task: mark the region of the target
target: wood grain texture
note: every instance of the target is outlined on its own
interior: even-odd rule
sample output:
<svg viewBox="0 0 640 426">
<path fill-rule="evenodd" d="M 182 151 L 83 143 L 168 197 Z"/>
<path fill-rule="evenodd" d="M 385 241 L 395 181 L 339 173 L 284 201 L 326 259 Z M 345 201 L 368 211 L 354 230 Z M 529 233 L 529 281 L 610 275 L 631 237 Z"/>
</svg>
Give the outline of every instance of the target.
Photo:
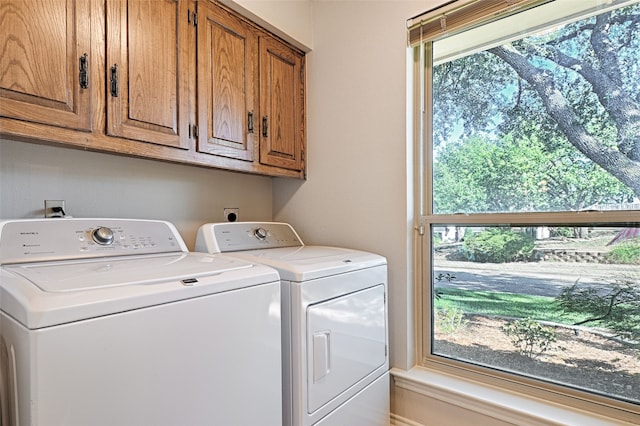
<svg viewBox="0 0 640 426">
<path fill-rule="evenodd" d="M 257 125 L 252 133 L 248 127 L 248 118 L 250 113 L 254 112 L 254 120 L 257 124 L 256 92 L 258 75 L 257 62 L 257 38 L 253 30 L 246 23 L 222 9 L 205 2 L 198 2 L 199 23 L 198 28 L 198 68 L 198 103 L 200 132 L 198 146 L 200 152 L 247 161 L 254 161 Z"/>
<path fill-rule="evenodd" d="M 109 93 L 107 113 L 108 134 L 117 136 L 184 149 L 188 149 L 188 128 L 189 98 L 187 80 L 180 77 L 188 72 L 187 64 L 190 45 L 186 45 L 187 31 L 192 30 L 187 23 L 187 1 L 163 0 L 156 1 L 140 0 L 114 0 L 107 2 L 107 72 L 113 66 L 117 66 L 118 84 L 117 97 Z"/>
<path fill-rule="evenodd" d="M 164 2 L 128 1 L 127 43 L 128 53 L 128 95 L 129 103 L 128 120 L 153 123 L 159 126 L 172 129 L 177 134 L 179 85 L 178 76 L 179 54 L 178 49 L 179 19 L 185 16 L 180 17 L 178 5 L 175 1 L 164 0 Z"/>
<path fill-rule="evenodd" d="M 295 170 L 303 170 L 304 166 L 303 158 L 305 147 L 304 120 L 304 56 L 269 35 L 265 35 L 260 38 L 260 100 L 262 118 L 266 117 L 268 126 L 267 131 L 261 131 L 260 150 L 260 163 Z"/>
<path fill-rule="evenodd" d="M 91 56 L 90 11 L 89 2 L 82 0 L 43 0 L 35 1 L 13 0 L 1 0 L 0 5 L 0 88 L 0 115 L 82 130 L 91 130 L 91 87 L 81 90 L 79 82 L 79 58 L 86 53 L 89 60 Z"/>
</svg>

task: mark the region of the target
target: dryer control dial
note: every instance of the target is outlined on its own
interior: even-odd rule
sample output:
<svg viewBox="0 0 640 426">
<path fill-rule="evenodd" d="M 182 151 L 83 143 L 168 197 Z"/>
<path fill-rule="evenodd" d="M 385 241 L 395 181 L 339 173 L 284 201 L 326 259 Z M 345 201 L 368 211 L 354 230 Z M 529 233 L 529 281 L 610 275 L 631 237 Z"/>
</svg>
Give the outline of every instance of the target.
<svg viewBox="0 0 640 426">
<path fill-rule="evenodd" d="M 110 245 L 114 240 L 114 233 L 110 228 L 106 227 L 99 227 L 92 232 L 92 237 L 94 241 L 98 244 L 103 245 Z"/>
<path fill-rule="evenodd" d="M 256 229 L 255 229 L 254 233 L 255 237 L 259 239 L 260 240 L 265 240 L 268 234 L 267 230 L 261 227 Z"/>
</svg>

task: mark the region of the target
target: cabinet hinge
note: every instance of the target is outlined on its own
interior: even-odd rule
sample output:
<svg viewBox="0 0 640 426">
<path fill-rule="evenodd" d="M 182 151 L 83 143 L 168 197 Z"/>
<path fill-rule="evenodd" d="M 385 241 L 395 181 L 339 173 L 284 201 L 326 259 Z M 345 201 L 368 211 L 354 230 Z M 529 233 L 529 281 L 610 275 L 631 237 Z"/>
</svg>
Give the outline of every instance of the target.
<svg viewBox="0 0 640 426">
<path fill-rule="evenodd" d="M 197 27 L 197 22 L 198 24 L 197 17 L 197 12 L 193 11 L 192 12 L 189 8 L 187 19 L 188 19 L 188 23 L 194 25 L 192 26 Z"/>
<path fill-rule="evenodd" d="M 198 126 L 195 124 L 191 125 L 189 125 L 189 138 L 198 138 Z"/>
</svg>

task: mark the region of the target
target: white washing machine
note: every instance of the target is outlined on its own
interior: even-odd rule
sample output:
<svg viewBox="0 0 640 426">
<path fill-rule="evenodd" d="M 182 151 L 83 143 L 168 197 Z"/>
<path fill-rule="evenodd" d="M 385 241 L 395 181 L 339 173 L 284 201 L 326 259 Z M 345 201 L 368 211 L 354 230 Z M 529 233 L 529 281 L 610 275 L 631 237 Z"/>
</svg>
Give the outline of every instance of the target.
<svg viewBox="0 0 640 426">
<path fill-rule="evenodd" d="M 227 257 L 188 252 L 173 224 L 159 221 L 115 219 L 48 219 L 0 222 L 0 395 L 0 423 L 4 426 L 112 426 L 281 425 L 281 339 L 280 286 L 278 272 L 265 266 Z"/>
<path fill-rule="evenodd" d="M 210 253 L 222 253 L 273 267 L 278 270 L 282 284 L 283 364 L 283 424 L 299 426 L 319 425 L 326 426 L 372 426 L 389 424 L 389 400 L 387 294 L 387 266 L 385 257 L 366 252 L 326 246 L 305 246 L 291 225 L 283 223 L 234 222 L 205 224 L 199 229 L 196 242 L 196 250 Z"/>
</svg>

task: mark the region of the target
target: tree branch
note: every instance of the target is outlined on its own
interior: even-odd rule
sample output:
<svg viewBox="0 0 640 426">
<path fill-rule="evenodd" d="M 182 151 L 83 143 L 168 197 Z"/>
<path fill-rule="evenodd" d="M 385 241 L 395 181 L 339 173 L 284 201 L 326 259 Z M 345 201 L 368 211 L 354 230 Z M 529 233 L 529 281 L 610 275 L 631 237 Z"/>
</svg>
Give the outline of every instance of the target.
<svg viewBox="0 0 640 426">
<path fill-rule="evenodd" d="M 622 85 L 620 74 L 617 66 L 607 66 L 608 72 L 602 72 L 584 61 L 580 61 L 565 54 L 552 47 L 552 54 L 548 58 L 559 65 L 577 72 L 591 84 L 594 92 L 617 126 L 617 142 L 618 150 L 634 161 L 640 161 L 640 107 L 629 94 L 619 89 Z M 607 60 L 616 61 L 608 55 L 602 55 L 601 61 Z M 593 50 L 606 50 L 602 48 Z"/>
<path fill-rule="evenodd" d="M 556 88 L 551 77 L 547 71 L 538 68 L 529 63 L 525 57 L 513 48 L 507 49 L 504 45 L 487 50 L 508 63 L 522 79 L 528 82 L 538 93 L 549 115 L 555 120 L 559 127 L 567 137 L 570 143 L 585 155 L 632 189 L 636 195 L 640 196 L 640 150 L 639 153 L 639 160 L 635 161 L 618 150 L 608 148 L 597 139 L 587 132 L 561 92 Z"/>
<path fill-rule="evenodd" d="M 575 323 L 572 325 L 581 325 L 587 323 L 606 319 L 610 316 L 616 303 L 615 303 L 618 296 L 626 290 L 620 288 L 618 291 L 611 295 L 611 298 L 607 307 L 607 311 L 602 315 L 603 316 L 590 318 Z"/>
</svg>

